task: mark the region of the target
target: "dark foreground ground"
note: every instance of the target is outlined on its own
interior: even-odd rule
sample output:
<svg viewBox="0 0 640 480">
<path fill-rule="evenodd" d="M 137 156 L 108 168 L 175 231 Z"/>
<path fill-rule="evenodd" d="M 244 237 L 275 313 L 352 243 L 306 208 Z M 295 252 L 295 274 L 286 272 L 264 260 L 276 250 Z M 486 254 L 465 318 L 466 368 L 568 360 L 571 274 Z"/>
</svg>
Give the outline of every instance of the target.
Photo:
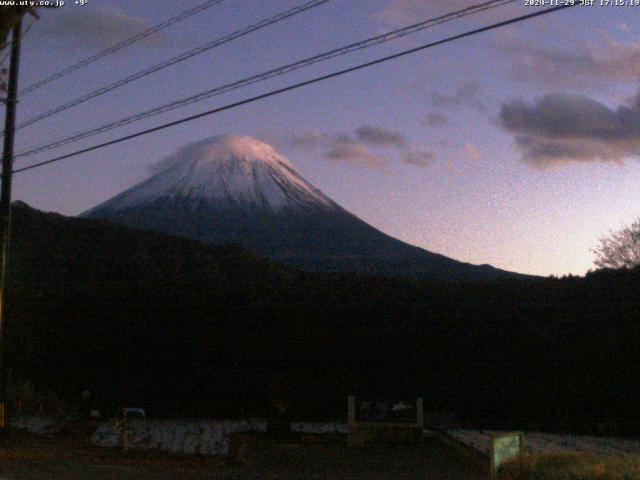
<svg viewBox="0 0 640 480">
<path fill-rule="evenodd" d="M 87 436 L 69 435 L 53 438 L 43 438 L 13 431 L 0 451 L 0 480 L 25 480 L 29 479 L 66 480 L 112 479 L 117 480 L 149 479 L 160 480 L 189 479 L 218 479 L 225 480 L 248 479 L 353 479 L 357 480 L 414 479 L 439 480 L 479 480 L 487 477 L 467 463 L 456 451 L 434 439 L 427 439 L 423 445 L 403 447 L 373 447 L 354 449 L 339 444 L 325 445 L 312 444 L 303 445 L 266 443 L 244 458 L 242 462 L 231 462 L 220 458 L 167 455 L 153 452 L 131 452 L 124 454 L 115 449 L 91 447 Z"/>
</svg>

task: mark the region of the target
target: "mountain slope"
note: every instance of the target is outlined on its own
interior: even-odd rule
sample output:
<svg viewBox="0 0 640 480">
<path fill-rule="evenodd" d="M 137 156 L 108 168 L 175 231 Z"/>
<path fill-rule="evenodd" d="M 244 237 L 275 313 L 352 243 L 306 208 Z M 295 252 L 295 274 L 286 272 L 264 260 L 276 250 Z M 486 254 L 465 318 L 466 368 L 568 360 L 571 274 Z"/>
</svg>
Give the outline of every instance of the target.
<svg viewBox="0 0 640 480">
<path fill-rule="evenodd" d="M 477 266 L 457 261 L 404 243 L 381 232 L 348 212 L 302 178 L 287 160 L 269 146 L 250 137 L 221 136 L 183 147 L 173 156 L 161 161 L 152 177 L 83 214 L 87 218 L 100 218 L 138 228 L 151 229 L 214 244 L 239 243 L 261 254 L 289 265 L 314 271 L 348 271 L 368 274 L 439 278 L 449 280 L 479 280 L 501 278 L 516 275 L 487 265 Z"/>
<path fill-rule="evenodd" d="M 466 418 L 494 419 L 501 426 L 506 419 L 526 419 L 567 429 L 568 421 L 583 425 L 613 418 L 636 429 L 639 409 L 627 399 L 640 396 L 637 369 L 640 333 L 640 270 L 598 271 L 582 277 L 471 285 L 405 279 L 361 278 L 291 272 L 253 256 L 240 247 L 215 247 L 150 231 L 146 232 L 107 222 L 65 217 L 14 204 L 5 340 L 9 377 L 30 379 L 42 391 L 50 390 L 75 403 L 88 388 L 100 409 L 109 416 L 125 405 L 142 405 L 151 416 L 225 418 L 269 415 L 269 378 L 290 379 L 294 418 L 332 419 L 344 414 L 344 398 L 352 393 L 370 398 L 424 397 Z M 557 405 L 564 405 L 573 415 L 558 425 Z"/>
<path fill-rule="evenodd" d="M 150 178 L 84 214 L 86 216 L 99 216 L 107 212 L 116 212 L 154 203 L 159 200 L 174 199 L 188 199 L 192 206 L 208 203 L 223 209 L 259 210 L 278 212 L 285 209 L 292 210 L 318 209 L 325 210 L 340 210 L 339 206 L 299 176 L 290 163 L 270 146 L 249 137 L 222 136 L 182 147 L 176 155 L 166 159 L 156 167 L 160 171 Z"/>
</svg>

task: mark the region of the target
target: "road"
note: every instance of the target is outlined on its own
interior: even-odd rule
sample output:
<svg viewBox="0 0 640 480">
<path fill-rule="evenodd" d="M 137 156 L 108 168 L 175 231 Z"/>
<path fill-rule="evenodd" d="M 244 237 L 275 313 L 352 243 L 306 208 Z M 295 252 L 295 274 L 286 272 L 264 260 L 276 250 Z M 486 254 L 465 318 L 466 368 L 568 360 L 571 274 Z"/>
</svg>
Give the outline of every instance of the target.
<svg viewBox="0 0 640 480">
<path fill-rule="evenodd" d="M 229 462 L 222 458 L 173 455 L 151 452 L 131 452 L 124 454 L 115 449 L 92 447 L 85 437 L 40 438 L 24 434 L 13 434 L 0 453 L 0 480 L 91 480 L 95 479 L 132 480 L 152 479 L 157 480 L 200 479 L 235 480 L 243 479 L 270 480 L 316 479 L 383 480 L 423 479 L 432 480 L 479 480 L 487 478 L 463 460 L 458 453 L 434 439 L 427 439 L 423 445 L 387 447 L 382 446 L 352 449 L 342 445 L 306 444 L 302 445 L 267 443 L 248 454 L 241 464 Z"/>
</svg>

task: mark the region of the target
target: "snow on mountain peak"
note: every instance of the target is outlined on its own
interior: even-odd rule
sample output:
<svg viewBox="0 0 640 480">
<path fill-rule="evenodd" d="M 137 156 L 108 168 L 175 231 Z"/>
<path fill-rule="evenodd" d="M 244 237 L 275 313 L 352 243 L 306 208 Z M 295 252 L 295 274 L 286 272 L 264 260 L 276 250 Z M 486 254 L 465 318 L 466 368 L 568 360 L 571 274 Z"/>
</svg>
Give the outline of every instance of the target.
<svg viewBox="0 0 640 480">
<path fill-rule="evenodd" d="M 152 166 L 150 178 L 91 210 L 87 214 L 103 209 L 118 210 L 144 205 L 165 198 L 188 198 L 198 203 L 205 202 L 220 207 L 261 208 L 275 211 L 285 208 L 305 208 L 311 206 L 333 209 L 339 208 L 334 202 L 302 178 L 294 169 L 291 163 L 271 146 L 252 137 L 224 135 L 214 137 L 180 147 L 177 152 Z"/>
<path fill-rule="evenodd" d="M 242 160 L 248 162 L 263 162 L 273 164 L 281 164 L 293 169 L 290 162 L 269 145 L 249 136 L 240 136 L 222 135 L 191 145 L 202 151 L 198 152 L 199 162 L 225 162 Z"/>
</svg>

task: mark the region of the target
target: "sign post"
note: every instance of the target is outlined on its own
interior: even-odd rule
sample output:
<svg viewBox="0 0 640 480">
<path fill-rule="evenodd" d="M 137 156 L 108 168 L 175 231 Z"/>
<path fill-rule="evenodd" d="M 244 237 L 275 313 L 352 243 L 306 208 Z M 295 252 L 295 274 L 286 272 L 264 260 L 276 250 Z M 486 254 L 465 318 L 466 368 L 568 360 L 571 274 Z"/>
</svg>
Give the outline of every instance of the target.
<svg viewBox="0 0 640 480">
<path fill-rule="evenodd" d="M 423 405 L 422 398 L 398 400 L 360 400 L 351 395 L 348 399 L 348 419 L 350 430 L 348 442 L 349 446 L 360 446 L 370 443 L 396 443 L 403 444 L 420 442 L 422 438 L 423 425 L 424 421 Z"/>
<path fill-rule="evenodd" d="M 518 478 L 522 478 L 522 454 L 524 434 L 521 432 L 511 432 L 492 436 L 491 442 L 490 461 L 490 480 L 498 480 L 498 471 L 501 465 L 514 459 L 518 460 L 519 467 Z"/>
</svg>

